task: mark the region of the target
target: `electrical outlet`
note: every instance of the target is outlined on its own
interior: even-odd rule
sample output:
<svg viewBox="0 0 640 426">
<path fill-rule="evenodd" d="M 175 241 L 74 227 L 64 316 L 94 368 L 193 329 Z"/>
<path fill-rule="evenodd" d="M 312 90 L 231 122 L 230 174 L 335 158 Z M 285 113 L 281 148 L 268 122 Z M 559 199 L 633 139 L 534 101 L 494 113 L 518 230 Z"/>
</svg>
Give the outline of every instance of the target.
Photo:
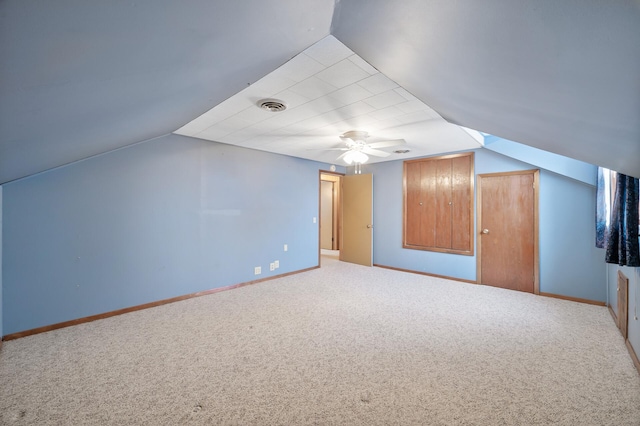
<svg viewBox="0 0 640 426">
<path fill-rule="evenodd" d="M 278 260 L 274 261 L 275 270 L 276 269 L 280 268 L 279 267 L 279 260 Z"/>
<path fill-rule="evenodd" d="M 259 266 L 254 268 L 254 274 L 257 275 L 261 274 L 261 267 Z"/>
<path fill-rule="evenodd" d="M 275 269 L 275 263 L 270 263 L 270 271 L 274 271 Z"/>
<path fill-rule="evenodd" d="M 284 251 L 287 252 L 288 250 L 288 245 L 286 244 L 284 244 Z"/>
</svg>

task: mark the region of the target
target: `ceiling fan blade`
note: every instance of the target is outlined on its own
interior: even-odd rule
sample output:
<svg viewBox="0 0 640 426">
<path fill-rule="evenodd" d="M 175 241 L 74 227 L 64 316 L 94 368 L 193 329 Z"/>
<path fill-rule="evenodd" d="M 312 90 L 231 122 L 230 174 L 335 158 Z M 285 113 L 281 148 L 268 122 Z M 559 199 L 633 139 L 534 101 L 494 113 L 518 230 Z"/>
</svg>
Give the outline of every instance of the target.
<svg viewBox="0 0 640 426">
<path fill-rule="evenodd" d="M 387 140 L 371 143 L 367 145 L 371 148 L 380 148 L 396 146 L 403 145 L 407 142 L 403 139 L 397 139 L 395 140 Z"/>
<path fill-rule="evenodd" d="M 336 161 L 340 160 L 346 156 L 348 152 L 346 152 L 340 155 L 340 156 L 336 158 Z"/>
<path fill-rule="evenodd" d="M 369 155 L 380 157 L 386 157 L 390 156 L 390 153 L 383 151 L 375 149 L 373 149 L 369 147 L 362 148 L 362 152 Z"/>
</svg>

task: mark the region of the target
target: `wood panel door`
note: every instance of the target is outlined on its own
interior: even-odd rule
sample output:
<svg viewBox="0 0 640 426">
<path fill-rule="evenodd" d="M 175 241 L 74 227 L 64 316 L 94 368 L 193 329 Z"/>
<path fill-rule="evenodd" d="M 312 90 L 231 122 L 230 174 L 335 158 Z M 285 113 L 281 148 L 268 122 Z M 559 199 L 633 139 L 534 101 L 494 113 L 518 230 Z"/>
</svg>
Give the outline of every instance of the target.
<svg viewBox="0 0 640 426">
<path fill-rule="evenodd" d="M 435 251 L 467 255 L 474 255 L 473 230 L 474 154 L 472 152 L 413 160 L 404 161 L 403 185 L 404 189 L 403 224 L 403 248 Z"/>
<path fill-rule="evenodd" d="M 528 171 L 478 175 L 478 214 L 477 218 L 478 246 L 477 275 L 479 283 L 498 287 L 539 294 L 538 251 L 538 192 L 539 170 Z"/>
<path fill-rule="evenodd" d="M 348 175 L 342 178 L 341 202 L 343 214 L 342 229 L 342 246 L 340 252 L 340 260 L 372 267 L 372 260 L 373 216 L 372 212 L 373 188 L 373 178 L 371 174 Z"/>
<path fill-rule="evenodd" d="M 624 339 L 626 340 L 628 336 L 628 285 L 629 281 L 627 277 L 620 271 L 618 271 L 617 288 L 618 297 L 617 300 L 618 309 L 617 318 L 617 325 L 621 332 Z"/>
</svg>

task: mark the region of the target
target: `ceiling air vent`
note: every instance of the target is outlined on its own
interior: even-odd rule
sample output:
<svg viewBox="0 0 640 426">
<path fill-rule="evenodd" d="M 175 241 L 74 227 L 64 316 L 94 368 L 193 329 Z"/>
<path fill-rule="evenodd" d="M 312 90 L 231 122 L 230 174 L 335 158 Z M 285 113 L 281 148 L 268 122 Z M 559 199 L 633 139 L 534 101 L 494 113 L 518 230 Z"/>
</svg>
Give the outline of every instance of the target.
<svg viewBox="0 0 640 426">
<path fill-rule="evenodd" d="M 393 151 L 394 153 L 399 154 L 404 154 L 410 152 L 410 150 L 406 149 L 399 149 L 401 150 L 397 150 Z"/>
<path fill-rule="evenodd" d="M 257 102 L 258 106 L 263 109 L 272 112 L 280 112 L 286 110 L 287 106 L 283 101 L 276 99 L 269 98 L 267 99 L 262 99 Z"/>
</svg>

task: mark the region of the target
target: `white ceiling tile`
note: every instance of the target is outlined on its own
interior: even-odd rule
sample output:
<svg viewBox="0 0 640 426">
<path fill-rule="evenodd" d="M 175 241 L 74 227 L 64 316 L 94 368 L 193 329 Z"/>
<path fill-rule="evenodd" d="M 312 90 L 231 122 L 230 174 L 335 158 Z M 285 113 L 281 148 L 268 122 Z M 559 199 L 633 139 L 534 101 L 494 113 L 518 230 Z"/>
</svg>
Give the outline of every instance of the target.
<svg viewBox="0 0 640 426">
<path fill-rule="evenodd" d="M 315 116 L 308 119 L 300 121 L 289 126 L 283 129 L 288 132 L 295 133 L 302 133 L 306 132 L 311 131 L 324 126 L 328 124 L 325 119 L 321 116 Z"/>
<path fill-rule="evenodd" d="M 412 113 L 396 117 L 400 121 L 404 124 L 433 120 L 434 118 L 428 111 L 424 110 L 420 110 Z"/>
<path fill-rule="evenodd" d="M 332 124 L 327 127 L 335 129 L 334 131 L 339 135 L 351 130 L 361 130 L 368 131 L 368 126 L 377 121 L 365 115 L 361 115 L 363 116 L 352 117 L 346 120 Z"/>
<path fill-rule="evenodd" d="M 345 110 L 341 108 L 336 110 L 330 111 L 319 116 L 324 122 L 327 125 L 341 121 L 349 118 L 355 115 L 351 114 L 347 115 Z"/>
<path fill-rule="evenodd" d="M 269 144 L 280 137 L 278 134 L 278 136 L 270 134 L 265 134 L 254 137 L 247 141 L 244 142 L 248 145 L 249 145 L 257 147 L 264 146 Z"/>
<path fill-rule="evenodd" d="M 313 136 L 299 136 L 295 137 L 291 137 L 283 140 L 281 146 L 288 146 L 294 149 L 300 150 L 301 149 L 308 149 L 312 145 L 313 141 Z"/>
<path fill-rule="evenodd" d="M 385 108 L 374 111 L 368 114 L 373 118 L 377 120 L 383 120 L 395 117 L 405 113 L 396 106 L 391 106 L 386 108 Z"/>
<path fill-rule="evenodd" d="M 397 107 L 405 113 L 412 113 L 421 110 L 425 110 L 429 108 L 422 102 L 416 99 L 416 100 L 409 101 L 400 103 L 396 105 Z"/>
<path fill-rule="evenodd" d="M 288 115 L 285 113 L 290 111 L 279 113 L 279 114 L 273 118 L 263 121 L 260 125 L 264 126 L 265 130 L 270 128 L 269 132 L 277 132 L 281 129 L 294 123 L 301 120 L 294 116 Z"/>
<path fill-rule="evenodd" d="M 246 96 L 240 96 L 236 95 L 229 98 L 210 110 L 205 115 L 212 116 L 218 118 L 222 120 L 226 119 L 234 115 L 252 105 L 253 102 Z"/>
<path fill-rule="evenodd" d="M 357 84 L 353 84 L 337 90 L 329 94 L 328 96 L 335 98 L 341 101 L 345 104 L 350 104 L 367 98 L 373 96 L 373 94 L 361 86 Z"/>
<path fill-rule="evenodd" d="M 224 129 L 220 127 L 216 126 L 212 126 L 208 128 L 197 134 L 193 135 L 194 137 L 204 139 L 215 141 L 219 141 L 223 136 L 231 132 L 227 129 Z"/>
<path fill-rule="evenodd" d="M 314 76 L 313 76 L 289 88 L 292 91 L 311 100 L 316 99 L 320 97 L 328 94 L 336 90 L 336 87 L 326 82 L 321 80 Z"/>
<path fill-rule="evenodd" d="M 367 114 L 375 110 L 375 108 L 368 104 L 363 101 L 357 102 L 338 109 L 337 111 L 344 115 L 346 117 L 352 117 Z"/>
<path fill-rule="evenodd" d="M 345 103 L 337 99 L 327 96 L 323 96 L 302 106 L 305 107 L 312 108 L 318 115 L 323 113 L 343 107 Z"/>
<path fill-rule="evenodd" d="M 273 95 L 286 89 L 296 84 L 297 81 L 289 78 L 282 73 L 278 68 L 276 70 L 244 89 L 242 93 L 254 103 L 259 99 L 269 97 L 273 97 Z"/>
<path fill-rule="evenodd" d="M 378 70 L 356 54 L 355 54 L 347 58 L 370 75 L 372 75 L 378 73 Z"/>
<path fill-rule="evenodd" d="M 296 123 L 289 125 L 285 127 L 282 127 L 274 131 L 274 132 L 279 134 L 281 137 L 285 137 L 290 138 L 297 135 L 299 131 L 294 129 L 293 127 L 298 123 L 302 121 L 306 121 L 307 120 L 301 120 L 301 121 L 297 121 Z"/>
<path fill-rule="evenodd" d="M 192 136 L 203 131 L 211 126 L 236 114 L 251 105 L 250 101 L 244 98 L 232 97 L 204 113 L 176 131 L 176 133 Z"/>
<path fill-rule="evenodd" d="M 199 136 L 203 133 L 207 133 L 210 129 L 214 128 L 219 129 L 219 132 L 226 132 L 223 134 L 228 134 L 250 126 L 254 123 L 242 119 L 236 116 L 233 116 L 225 120 L 219 122 L 205 131 L 198 135 Z M 218 133 L 213 131 L 209 133 Z"/>
<path fill-rule="evenodd" d="M 381 73 L 377 73 L 357 83 L 369 91 L 375 94 L 378 94 L 398 87 L 397 83 L 396 83 Z"/>
<path fill-rule="evenodd" d="M 255 129 L 248 127 L 243 129 L 233 132 L 223 136 L 219 141 L 226 143 L 240 143 L 251 139 L 257 136 Z"/>
<path fill-rule="evenodd" d="M 272 151 L 283 153 L 287 152 L 287 149 L 290 145 L 286 139 L 277 139 L 273 141 L 272 141 L 265 145 L 263 145 L 264 148 L 268 147 L 269 150 L 274 150 Z"/>
<path fill-rule="evenodd" d="M 296 56 L 279 68 L 282 75 L 297 82 L 300 82 L 325 69 L 326 67 L 303 52 Z"/>
<path fill-rule="evenodd" d="M 428 108 L 424 111 L 427 112 L 431 117 L 431 118 L 435 119 L 436 118 L 442 118 L 442 116 L 436 112 L 436 111 L 429 107 L 426 107 Z"/>
<path fill-rule="evenodd" d="M 279 123 L 272 119 L 268 119 L 252 125 L 248 128 L 253 129 L 256 135 L 260 135 L 268 133 L 282 127 Z M 273 117 L 274 119 L 277 117 Z"/>
<path fill-rule="evenodd" d="M 404 97 L 406 100 L 410 101 L 414 100 L 418 100 L 417 98 L 405 89 L 402 87 L 398 87 L 394 89 L 397 93 Z"/>
<path fill-rule="evenodd" d="M 234 115 L 241 110 L 235 111 L 235 109 L 225 108 L 219 105 L 205 113 L 193 121 L 201 122 L 210 126 L 215 124 L 228 118 Z"/>
<path fill-rule="evenodd" d="M 389 118 L 387 119 L 378 121 L 376 124 L 377 129 L 386 129 L 392 127 L 398 126 L 402 124 L 404 124 L 396 118 Z"/>
<path fill-rule="evenodd" d="M 311 99 L 306 97 L 287 89 L 281 92 L 277 93 L 273 97 L 285 102 L 288 109 L 292 109 L 304 104 L 310 101 Z"/>
<path fill-rule="evenodd" d="M 235 115 L 236 118 L 240 119 L 245 120 L 253 124 L 260 122 L 273 117 L 277 113 L 265 110 L 261 108 L 257 105 L 253 105 Z"/>
<path fill-rule="evenodd" d="M 368 104 L 377 109 L 382 109 L 402 102 L 406 102 L 404 98 L 393 90 L 390 90 L 369 98 L 362 101 Z"/>
<path fill-rule="evenodd" d="M 308 107 L 307 104 L 302 105 L 302 106 L 279 113 L 272 119 L 268 119 L 273 123 L 279 124 L 279 128 L 286 127 L 290 125 L 309 118 L 316 115 L 312 107 Z"/>
<path fill-rule="evenodd" d="M 331 84 L 336 87 L 341 88 L 359 81 L 369 76 L 369 74 L 349 60 L 345 59 L 335 64 L 316 74 L 317 77 L 326 82 Z"/>
<path fill-rule="evenodd" d="M 374 125 L 379 121 L 372 118 L 367 115 L 363 115 L 361 116 L 357 116 L 345 121 L 347 121 L 353 129 L 364 129 L 366 132 L 370 125 Z"/>
<path fill-rule="evenodd" d="M 335 109 L 335 107 L 333 106 L 323 97 L 305 104 L 301 106 L 286 112 L 291 116 L 297 118 L 296 122 L 308 119 L 315 116 L 319 115 L 330 110 Z"/>
<path fill-rule="evenodd" d="M 354 52 L 352 51 L 333 36 L 328 36 L 306 49 L 304 53 L 327 67 L 351 56 Z"/>
<path fill-rule="evenodd" d="M 327 112 L 293 124 L 281 130 L 289 131 L 293 133 L 298 133 L 313 132 L 317 135 L 323 133 L 323 131 L 316 131 L 319 129 L 326 128 L 328 125 L 342 121 L 353 116 L 354 115 L 347 115 L 339 110 L 332 110 Z"/>
</svg>

